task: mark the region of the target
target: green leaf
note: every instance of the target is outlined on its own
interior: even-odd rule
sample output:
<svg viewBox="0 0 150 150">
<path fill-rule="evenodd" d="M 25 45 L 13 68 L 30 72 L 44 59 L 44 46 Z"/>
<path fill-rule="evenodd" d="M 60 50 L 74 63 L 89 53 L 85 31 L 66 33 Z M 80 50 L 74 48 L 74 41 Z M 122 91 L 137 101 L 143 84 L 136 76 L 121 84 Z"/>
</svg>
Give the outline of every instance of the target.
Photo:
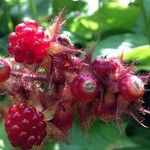
<svg viewBox="0 0 150 150">
<path fill-rule="evenodd" d="M 146 128 L 142 128 L 132 123 L 128 124 L 128 125 L 126 129 L 126 132 L 128 136 L 134 143 L 139 145 L 140 146 L 144 148 L 142 149 L 150 149 L 150 141 L 149 143 L 150 139 L 150 130 Z"/>
<path fill-rule="evenodd" d="M 46 143 L 45 141 L 42 147 L 42 150 L 56 150 L 56 148 L 58 144 L 56 143 L 50 142 L 52 141 L 47 140 Z"/>
<path fill-rule="evenodd" d="M 104 54 L 119 55 L 117 54 L 121 52 L 119 51 L 125 50 L 125 51 L 132 48 L 139 46 L 144 45 L 148 43 L 148 41 L 147 37 L 146 37 L 142 35 L 136 34 L 126 33 L 124 34 L 119 34 L 111 36 L 108 37 L 98 43 L 96 47 L 96 50 L 95 50 L 93 55 L 94 57 L 101 54 Z"/>
<path fill-rule="evenodd" d="M 38 0 L 36 1 L 37 15 L 38 17 L 37 18 L 40 22 L 40 24 L 45 21 L 47 23 L 48 23 L 49 11 L 51 14 L 52 8 L 52 1 L 48 0 Z"/>
<path fill-rule="evenodd" d="M 15 19 L 17 22 L 17 24 L 24 20 L 24 19 L 28 18 L 35 19 L 39 21 L 39 24 L 45 24 L 43 25 L 47 24 L 46 25 L 48 24 L 48 19 L 49 15 L 48 17 L 49 11 L 51 14 L 52 8 L 52 2 L 48 0 L 36 0 L 36 1 L 32 0 L 31 2 L 33 1 L 33 4 L 28 2 L 28 1 L 24 0 L 26 1 L 18 1 L 18 3 L 14 3 L 14 4 L 11 9 L 11 14 L 14 20 Z"/>
<path fill-rule="evenodd" d="M 133 147 L 121 148 L 118 149 L 118 148 L 114 150 L 149 150 L 149 148 L 145 148 L 138 146 L 140 147 Z"/>
<path fill-rule="evenodd" d="M 71 131 L 71 134 L 68 142 L 63 144 L 59 144 L 60 150 L 105 150 L 109 149 L 120 148 L 130 146 L 128 147 L 133 147 L 135 146 L 125 135 L 120 133 L 118 128 L 117 128 L 115 123 L 111 123 L 107 124 L 102 122 L 97 121 L 92 127 L 90 131 L 86 135 L 82 133 L 81 132 L 81 131 L 78 124 L 75 124 Z"/>
<path fill-rule="evenodd" d="M 114 31 L 118 33 L 119 32 L 123 32 L 132 31 L 138 17 L 139 11 L 139 7 L 137 6 L 131 6 L 125 7 L 117 5 L 114 5 L 114 3 L 106 3 L 105 5 L 93 14 L 90 16 L 82 16 L 84 15 L 79 16 L 76 18 L 74 18 L 73 22 L 71 22 L 69 27 L 72 32 L 79 35 L 89 39 L 91 38 L 97 40 L 100 36 L 100 34 L 107 36 L 106 35 L 114 34 Z M 129 16 L 130 13 L 130 18 Z"/>
<path fill-rule="evenodd" d="M 62 0 L 64 1 L 57 0 L 53 0 L 53 15 L 57 15 L 61 9 L 65 9 L 65 13 L 68 14 L 71 12 L 79 10 L 83 10 L 85 6 L 86 3 L 82 0 L 75 1 L 71 0 Z"/>
<path fill-rule="evenodd" d="M 125 51 L 124 54 L 124 59 L 127 61 L 131 62 L 135 61 L 137 62 L 136 69 L 138 71 L 142 71 L 140 70 L 145 71 L 150 71 L 150 45 L 142 45 L 144 46 L 140 46 L 132 49 L 128 51 Z"/>
<path fill-rule="evenodd" d="M 4 123 L 3 121 L 0 121 L 0 150 L 12 150 L 13 149 L 10 144 L 7 137 L 5 130 Z"/>
<path fill-rule="evenodd" d="M 7 50 L 6 49 L 8 41 L 6 37 L 2 37 L 4 38 L 0 38 L 0 57 L 2 55 L 6 55 L 7 54 Z"/>
<path fill-rule="evenodd" d="M 112 36 L 109 37 L 103 40 L 98 43 L 94 52 L 93 55 L 94 59 L 97 55 L 102 55 L 100 54 L 106 55 L 117 56 L 121 56 L 122 51 L 123 53 L 123 59 L 128 62 L 136 62 L 136 71 L 150 71 L 150 46 L 145 44 L 149 43 L 148 42 L 148 40 L 144 35 L 125 33 L 127 34 L 120 34 Z"/>
</svg>

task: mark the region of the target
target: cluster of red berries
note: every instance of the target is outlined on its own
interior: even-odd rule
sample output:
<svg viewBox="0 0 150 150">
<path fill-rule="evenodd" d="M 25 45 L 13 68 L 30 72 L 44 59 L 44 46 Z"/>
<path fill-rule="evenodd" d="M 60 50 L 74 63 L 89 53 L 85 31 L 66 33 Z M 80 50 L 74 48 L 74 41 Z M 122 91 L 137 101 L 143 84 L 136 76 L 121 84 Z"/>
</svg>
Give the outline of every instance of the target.
<svg viewBox="0 0 150 150">
<path fill-rule="evenodd" d="M 69 130 L 72 126 L 75 116 L 79 116 L 82 129 L 87 129 L 92 121 L 99 119 L 107 121 L 115 120 L 118 121 L 121 117 L 122 114 L 128 114 L 138 121 L 135 112 L 141 112 L 139 113 L 149 112 L 145 110 L 141 104 L 141 99 L 144 93 L 144 81 L 134 74 L 131 67 L 125 65 L 120 59 L 115 58 L 99 56 L 92 61 L 92 52 L 82 53 L 81 58 L 80 55 L 81 51 L 76 48 L 69 40 L 67 37 L 63 36 L 59 33 L 62 25 L 62 17 L 60 14 L 54 21 L 53 25 L 47 30 L 51 33 L 46 34 L 43 28 L 39 27 L 37 22 L 30 20 L 16 26 L 16 31 L 10 34 L 9 37 L 8 51 L 14 59 L 8 59 L 9 63 L 3 59 L 0 60 L 0 81 L 4 88 L 9 93 L 11 100 L 14 105 L 9 109 L 5 122 L 5 128 L 9 139 L 12 145 L 19 147 L 22 149 L 30 149 L 34 145 L 40 145 L 46 136 L 46 135 L 52 140 L 63 140 L 67 137 Z"/>
<path fill-rule="evenodd" d="M 92 62 L 92 66 L 94 70 L 94 71 L 102 84 L 105 85 L 113 91 L 113 93 L 117 93 L 121 95 L 126 101 L 135 101 L 139 99 L 143 96 L 144 92 L 144 84 L 141 79 L 137 76 L 133 75 L 133 74 L 129 69 L 131 68 L 124 67 L 122 62 L 118 60 L 113 58 L 106 58 L 98 57 Z"/>
<path fill-rule="evenodd" d="M 14 105 L 11 107 L 10 108 L 7 117 L 6 115 L 6 120 L 5 124 L 6 130 L 8 134 L 8 138 L 9 138 L 12 145 L 15 146 L 21 146 L 22 149 L 31 149 L 33 145 L 40 145 L 43 140 L 44 137 L 45 139 L 46 133 L 46 124 L 44 120 L 44 117 L 42 113 L 37 111 L 36 110 L 34 107 L 28 107 L 28 106 L 24 104 L 20 104 L 18 105 Z"/>
<path fill-rule="evenodd" d="M 36 63 L 38 64 L 42 62 L 46 55 L 46 53 L 48 49 L 49 43 L 46 35 L 43 28 L 39 26 L 37 22 L 33 20 L 29 20 L 16 26 L 15 31 L 10 34 L 8 38 L 9 40 L 8 48 L 8 52 L 14 57 L 17 62 L 22 63 L 24 62 L 28 64 L 32 64 Z"/>
<path fill-rule="evenodd" d="M 130 67 L 124 66 L 122 62 L 118 60 L 113 58 L 101 57 L 98 56 L 92 63 L 92 67 L 104 90 L 102 95 L 103 97 L 100 101 L 100 106 L 96 108 L 96 113 L 97 117 L 103 120 L 110 120 L 117 119 L 117 117 L 121 118 L 120 117 L 122 113 L 130 113 L 130 111 L 135 111 L 133 110 L 132 109 L 132 104 L 136 104 L 140 105 L 140 101 L 144 93 L 144 82 L 137 76 L 133 74 Z M 119 113 L 121 114 L 117 114 L 117 112 Z"/>
</svg>

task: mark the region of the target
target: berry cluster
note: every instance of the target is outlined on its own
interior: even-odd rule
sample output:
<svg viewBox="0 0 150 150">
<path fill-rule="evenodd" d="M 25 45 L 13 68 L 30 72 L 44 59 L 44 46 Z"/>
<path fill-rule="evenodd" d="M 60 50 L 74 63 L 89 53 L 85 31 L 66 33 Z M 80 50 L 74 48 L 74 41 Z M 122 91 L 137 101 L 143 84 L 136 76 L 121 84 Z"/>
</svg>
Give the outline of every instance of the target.
<svg viewBox="0 0 150 150">
<path fill-rule="evenodd" d="M 37 111 L 36 110 L 34 107 L 28 107 L 28 106 L 24 104 L 20 104 L 18 105 L 14 105 L 11 107 L 10 108 L 8 113 L 6 117 L 5 128 L 6 126 L 6 132 L 8 133 L 8 137 L 10 141 L 13 146 L 18 146 L 22 148 L 23 149 L 31 149 L 33 145 L 40 145 L 46 135 L 46 124 L 44 120 L 44 117 L 42 113 Z"/>
<path fill-rule="evenodd" d="M 49 45 L 48 40 L 43 28 L 39 26 L 37 22 L 33 20 L 29 20 L 16 26 L 15 31 L 16 32 L 12 32 L 8 37 L 9 41 L 8 48 L 8 52 L 14 57 L 17 62 L 30 64 L 34 64 L 34 63 L 38 64 L 42 62 L 46 55 L 46 51 L 47 51 Z"/>
<path fill-rule="evenodd" d="M 5 126 L 8 137 L 12 145 L 19 147 L 22 149 L 30 149 L 34 145 L 40 145 L 46 135 L 52 140 L 56 141 L 65 140 L 68 136 L 69 130 L 72 126 L 75 116 L 79 117 L 82 130 L 87 130 L 92 122 L 97 119 L 108 121 L 116 120 L 116 122 L 119 122 L 123 114 L 131 116 L 142 125 L 143 125 L 136 114 L 143 113 L 150 113 L 150 112 L 143 108 L 141 100 L 144 93 L 144 86 L 146 82 L 144 76 L 136 76 L 131 66 L 127 66 L 123 61 L 116 58 L 105 56 L 99 56 L 92 60 L 92 50 L 87 51 L 86 53 L 78 49 L 72 44 L 68 38 L 60 33 L 62 25 L 62 11 L 59 16 L 54 21 L 50 28 L 45 32 L 43 28 L 39 27 L 37 22 L 30 20 L 16 26 L 16 31 L 10 34 L 8 38 L 9 39 L 8 50 L 12 57 L 7 60 L 3 59 L 0 60 L 0 81 L 3 86 L 3 89 L 6 90 L 11 100 L 14 105 L 9 110 L 5 122 Z"/>
</svg>

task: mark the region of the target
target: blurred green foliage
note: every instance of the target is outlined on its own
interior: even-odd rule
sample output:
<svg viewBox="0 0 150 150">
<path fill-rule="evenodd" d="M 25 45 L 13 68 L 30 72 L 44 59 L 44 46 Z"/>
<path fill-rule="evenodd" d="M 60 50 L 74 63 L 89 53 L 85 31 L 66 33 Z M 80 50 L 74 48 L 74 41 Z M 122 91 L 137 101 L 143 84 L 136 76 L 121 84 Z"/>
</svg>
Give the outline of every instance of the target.
<svg viewBox="0 0 150 150">
<path fill-rule="evenodd" d="M 136 71 L 150 71 L 150 49 L 149 45 L 150 41 L 150 0 L 0 0 L 0 55 L 6 55 L 7 37 L 10 32 L 14 31 L 15 26 L 19 23 L 29 18 L 37 20 L 41 25 L 46 27 L 59 12 L 61 9 L 65 9 L 66 22 L 63 28 L 63 33 L 68 35 L 76 46 L 80 48 L 85 48 L 96 45 L 96 48 L 93 54 L 93 58 L 100 54 L 113 55 L 121 54 L 123 50 L 124 58 L 128 61 L 138 61 Z M 78 123 L 75 124 L 70 133 L 70 140 L 66 143 L 53 143 L 48 141 L 43 145 L 42 150 L 150 150 L 150 130 L 139 127 L 135 124 L 132 124 L 130 120 L 124 122 L 122 127 L 123 133 L 121 134 L 113 122 L 109 124 L 98 122 L 94 123 L 90 131 L 85 135 L 81 133 Z M 0 122 L 0 150 L 8 150 L 13 149 L 10 145 L 7 139 L 2 122 Z M 3 102 L 0 98 L 0 103 L 4 103 Z"/>
</svg>

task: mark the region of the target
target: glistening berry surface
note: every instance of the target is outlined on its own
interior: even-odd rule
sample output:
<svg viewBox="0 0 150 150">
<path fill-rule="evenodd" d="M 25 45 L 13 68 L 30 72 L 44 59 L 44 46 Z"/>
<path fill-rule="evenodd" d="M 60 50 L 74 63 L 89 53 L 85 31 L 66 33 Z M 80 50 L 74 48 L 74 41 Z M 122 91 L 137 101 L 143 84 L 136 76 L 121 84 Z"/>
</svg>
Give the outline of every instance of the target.
<svg viewBox="0 0 150 150">
<path fill-rule="evenodd" d="M 22 149 L 31 149 L 33 145 L 40 145 L 46 135 L 46 124 L 44 121 L 44 117 L 42 113 L 38 111 L 33 107 L 30 107 L 22 103 L 22 104 L 17 105 L 13 105 L 9 110 L 5 120 L 5 129 L 8 135 L 8 137 L 12 145 L 16 147 L 20 147 Z"/>
<path fill-rule="evenodd" d="M 41 63 L 46 56 L 48 47 L 49 45 L 48 38 L 43 28 L 39 26 L 37 22 L 33 20 L 29 20 L 22 23 L 18 24 L 15 29 L 15 32 L 12 32 L 8 37 L 9 43 L 7 48 L 9 53 L 10 54 L 14 57 L 16 61 L 20 63 L 35 64 L 35 63 L 37 64 Z"/>
</svg>

